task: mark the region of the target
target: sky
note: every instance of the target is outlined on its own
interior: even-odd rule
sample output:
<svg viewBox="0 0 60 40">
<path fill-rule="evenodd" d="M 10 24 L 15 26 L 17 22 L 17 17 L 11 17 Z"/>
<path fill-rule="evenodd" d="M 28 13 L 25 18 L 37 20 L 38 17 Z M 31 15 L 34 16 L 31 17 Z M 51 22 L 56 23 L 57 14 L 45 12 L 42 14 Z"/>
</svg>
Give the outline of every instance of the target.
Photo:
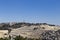
<svg viewBox="0 0 60 40">
<path fill-rule="evenodd" d="M 0 23 L 5 22 L 26 22 L 39 23 L 44 23 L 55 24 L 60 25 L 60 0 L 0 0 Z"/>
</svg>

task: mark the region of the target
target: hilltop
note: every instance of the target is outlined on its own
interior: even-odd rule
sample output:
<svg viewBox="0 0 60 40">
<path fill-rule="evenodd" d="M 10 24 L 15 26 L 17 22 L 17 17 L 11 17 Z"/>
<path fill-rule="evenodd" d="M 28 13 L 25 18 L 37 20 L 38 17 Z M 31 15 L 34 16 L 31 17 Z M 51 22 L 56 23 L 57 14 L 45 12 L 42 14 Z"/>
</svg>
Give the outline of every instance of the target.
<svg viewBox="0 0 60 40">
<path fill-rule="evenodd" d="M 46 25 L 53 26 L 57 26 L 55 25 L 44 23 L 32 23 L 20 22 L 16 23 L 18 22 L 13 22 L 11 23 L 0 23 L 0 30 L 12 29 L 19 28 L 24 26 L 28 26 L 35 25 L 35 26 L 40 25 Z"/>
</svg>

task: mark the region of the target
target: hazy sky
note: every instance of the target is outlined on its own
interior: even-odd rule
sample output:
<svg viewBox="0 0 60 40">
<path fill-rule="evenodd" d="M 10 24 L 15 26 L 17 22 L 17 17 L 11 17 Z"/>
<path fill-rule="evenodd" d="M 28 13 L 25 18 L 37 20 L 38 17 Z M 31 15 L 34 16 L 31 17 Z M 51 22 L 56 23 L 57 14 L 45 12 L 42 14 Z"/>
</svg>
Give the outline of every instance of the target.
<svg viewBox="0 0 60 40">
<path fill-rule="evenodd" d="M 0 22 L 20 22 L 24 21 L 29 22 L 39 22 L 42 23 L 40 22 L 44 23 L 57 24 L 59 24 L 60 26 L 60 0 L 0 0 Z"/>
</svg>

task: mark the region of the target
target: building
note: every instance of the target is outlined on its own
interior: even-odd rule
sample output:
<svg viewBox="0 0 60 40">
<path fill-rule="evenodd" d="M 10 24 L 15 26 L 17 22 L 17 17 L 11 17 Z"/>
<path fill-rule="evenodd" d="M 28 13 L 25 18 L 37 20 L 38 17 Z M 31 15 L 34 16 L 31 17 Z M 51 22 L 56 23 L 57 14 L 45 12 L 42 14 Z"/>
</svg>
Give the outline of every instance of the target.
<svg viewBox="0 0 60 40">
<path fill-rule="evenodd" d="M 0 38 L 8 37 L 8 30 L 0 30 Z"/>
</svg>

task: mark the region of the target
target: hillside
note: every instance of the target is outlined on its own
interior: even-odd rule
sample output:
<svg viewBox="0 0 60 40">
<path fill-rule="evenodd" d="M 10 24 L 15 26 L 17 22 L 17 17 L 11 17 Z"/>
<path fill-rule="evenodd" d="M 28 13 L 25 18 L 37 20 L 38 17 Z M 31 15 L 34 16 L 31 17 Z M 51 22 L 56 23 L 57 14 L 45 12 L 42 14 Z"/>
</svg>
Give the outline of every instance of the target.
<svg viewBox="0 0 60 40">
<path fill-rule="evenodd" d="M 21 22 L 19 23 L 1 23 L 0 26 L 0 30 L 8 30 L 9 32 L 8 36 L 9 35 L 12 35 L 13 37 L 21 35 L 19 36 L 21 36 L 25 38 L 25 37 L 30 38 L 36 38 L 37 39 L 42 37 L 42 39 L 47 38 L 47 34 L 50 38 L 49 33 L 51 32 L 50 36 L 51 35 L 53 34 L 53 35 L 57 35 L 53 33 L 54 31 L 56 33 L 57 30 L 58 34 L 60 30 L 60 26 L 48 24 L 46 23 L 29 23 Z M 59 30 L 59 31 L 58 32 L 58 30 Z M 46 34 L 46 35 L 45 36 L 45 34 Z M 54 36 L 54 37 L 55 37 L 56 36 Z M 60 34 L 59 34 L 59 35 L 60 35 Z"/>
</svg>

